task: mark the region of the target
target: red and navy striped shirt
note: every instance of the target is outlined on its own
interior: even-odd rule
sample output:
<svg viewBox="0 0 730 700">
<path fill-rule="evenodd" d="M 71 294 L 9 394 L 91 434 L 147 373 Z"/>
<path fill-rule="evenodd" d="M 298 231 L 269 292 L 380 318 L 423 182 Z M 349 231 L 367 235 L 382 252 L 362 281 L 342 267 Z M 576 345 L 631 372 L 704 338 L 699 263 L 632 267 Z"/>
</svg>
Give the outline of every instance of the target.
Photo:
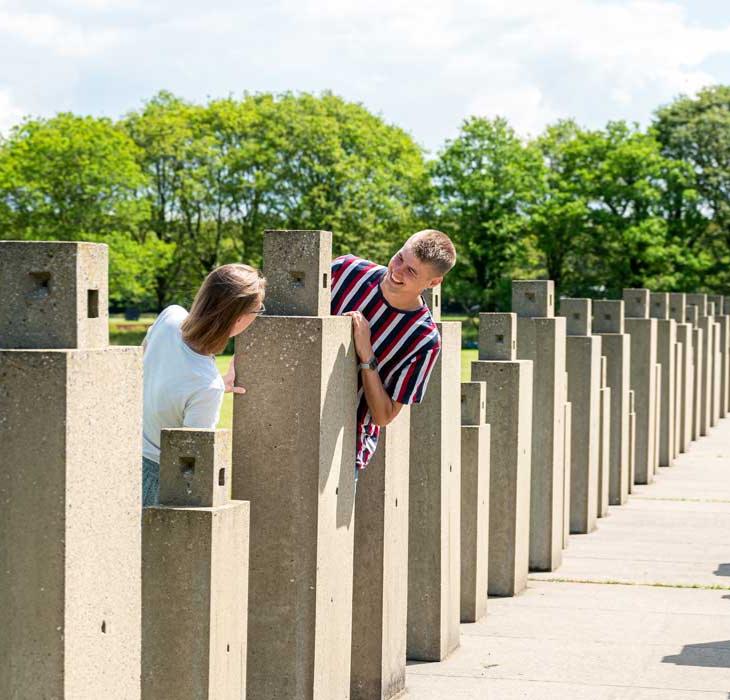
<svg viewBox="0 0 730 700">
<path fill-rule="evenodd" d="M 430 375 L 439 353 L 441 344 L 439 332 L 427 306 L 411 311 L 399 310 L 389 305 L 379 286 L 388 268 L 351 255 L 345 255 L 334 260 L 332 264 L 332 290 L 331 313 L 337 316 L 349 311 L 360 311 L 369 323 L 374 354 L 377 360 L 379 375 L 386 391 L 393 400 L 402 404 L 419 403 L 424 396 Z M 375 451 L 381 427 L 372 421 L 364 392 L 360 375 L 358 375 L 358 394 L 356 464 L 357 469 L 365 468 Z"/>
</svg>

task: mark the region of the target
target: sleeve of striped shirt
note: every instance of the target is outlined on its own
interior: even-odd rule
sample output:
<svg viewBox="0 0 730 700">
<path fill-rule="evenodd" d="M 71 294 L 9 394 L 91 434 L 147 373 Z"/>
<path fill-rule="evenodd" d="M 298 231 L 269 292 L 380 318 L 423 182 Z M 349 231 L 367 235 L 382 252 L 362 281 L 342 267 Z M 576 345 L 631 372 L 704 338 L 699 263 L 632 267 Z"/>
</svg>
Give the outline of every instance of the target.
<svg viewBox="0 0 730 700">
<path fill-rule="evenodd" d="M 414 359 L 403 368 L 395 384 L 392 399 L 397 402 L 407 405 L 421 402 L 425 394 L 432 371 L 440 351 L 440 346 L 435 346 L 416 355 Z"/>
<path fill-rule="evenodd" d="M 340 274 L 343 264 L 348 258 L 348 257 L 352 257 L 351 254 L 346 254 L 334 259 L 331 265 L 331 286 L 334 287 Z"/>
</svg>

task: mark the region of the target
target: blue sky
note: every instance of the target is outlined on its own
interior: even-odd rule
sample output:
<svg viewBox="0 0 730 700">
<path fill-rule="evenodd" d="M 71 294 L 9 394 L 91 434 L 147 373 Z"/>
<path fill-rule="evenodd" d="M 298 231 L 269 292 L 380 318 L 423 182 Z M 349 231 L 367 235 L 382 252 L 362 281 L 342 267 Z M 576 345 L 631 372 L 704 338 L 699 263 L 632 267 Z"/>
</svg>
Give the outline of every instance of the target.
<svg viewBox="0 0 730 700">
<path fill-rule="evenodd" d="M 511 0 L 267 0 L 235 2 L 175 0 L 0 0 L 0 131 L 5 131 L 25 115 L 48 116 L 63 110 L 115 117 L 135 108 L 162 88 L 196 101 L 250 91 L 329 90 L 364 105 L 407 130 L 424 146 L 433 151 L 455 135 L 462 120 L 469 115 L 504 116 L 525 136 L 538 133 L 548 122 L 571 116 L 587 127 L 600 127 L 609 119 L 627 119 L 646 124 L 655 108 L 681 93 L 692 93 L 704 85 L 730 81 L 730 3 L 726 0 Z"/>
</svg>

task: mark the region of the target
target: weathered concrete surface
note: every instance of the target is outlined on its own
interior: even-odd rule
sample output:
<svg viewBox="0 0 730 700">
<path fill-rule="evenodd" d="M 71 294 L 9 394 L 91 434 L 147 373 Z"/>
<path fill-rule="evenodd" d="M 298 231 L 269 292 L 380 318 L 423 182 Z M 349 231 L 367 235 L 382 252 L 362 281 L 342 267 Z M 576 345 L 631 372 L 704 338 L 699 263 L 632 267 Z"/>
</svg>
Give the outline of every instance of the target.
<svg viewBox="0 0 730 700">
<path fill-rule="evenodd" d="M 160 472 L 160 507 L 144 508 L 142 529 L 142 700 L 166 700 L 171 697 L 193 700 L 201 698 L 235 700 L 245 697 L 248 587 L 249 503 L 230 501 L 230 462 L 231 434 L 229 430 L 182 429 L 162 430 Z"/>
<path fill-rule="evenodd" d="M 725 417 L 730 410 L 730 307 L 730 297 L 725 297 L 722 295 L 711 295 L 707 298 L 714 303 L 715 321 L 719 324 L 721 363 L 721 376 L 719 417 Z"/>
<path fill-rule="evenodd" d="M 719 369 L 720 378 L 718 404 L 718 414 L 721 419 L 728 414 L 728 402 L 730 374 L 730 315 L 720 314 L 716 313 L 714 317 L 719 331 Z"/>
<path fill-rule="evenodd" d="M 0 348 L 31 349 L 81 349 L 102 348 L 108 346 L 108 249 L 106 245 L 81 242 L 0 241 Z"/>
<path fill-rule="evenodd" d="M 311 316 L 326 316 L 330 315 L 331 289 L 332 232 L 326 231 L 285 230 L 269 230 L 264 233 L 263 248 L 263 272 L 267 280 L 266 303 L 268 313 L 272 315 Z"/>
<path fill-rule="evenodd" d="M 572 404 L 567 400 L 564 405 L 564 486 L 563 509 L 563 536 L 562 543 L 563 549 L 567 548 L 569 542 L 570 528 L 570 480 L 572 460 L 571 452 L 572 434 Z M 566 389 L 565 395 L 567 399 L 567 372 L 565 379 Z"/>
<path fill-rule="evenodd" d="M 676 349 L 677 337 L 676 322 L 672 319 L 663 319 L 657 319 L 657 361 L 661 366 L 661 400 L 659 404 L 659 445 L 658 462 L 659 466 L 671 466 L 674 456 L 675 446 L 675 393 Z"/>
<path fill-rule="evenodd" d="M 0 695 L 3 699 L 54 698 L 69 700 L 97 700 L 101 698 L 139 698 L 140 658 L 141 457 L 142 357 L 140 348 L 117 347 L 91 350 L 0 350 L 0 560 Z"/>
<path fill-rule="evenodd" d="M 669 293 L 669 317 L 676 322 L 677 332 L 677 344 L 682 347 L 677 356 L 678 360 L 676 370 L 676 401 L 675 418 L 676 426 L 675 456 L 686 451 L 691 440 L 692 417 L 693 377 L 694 351 L 693 345 L 692 326 L 687 320 L 686 311 L 686 293 Z"/>
<path fill-rule="evenodd" d="M 436 322 L 441 321 L 441 304 L 442 298 L 441 289 L 441 285 L 436 285 L 435 287 L 426 289 L 422 292 L 422 296 L 431 313 L 432 319 Z"/>
<path fill-rule="evenodd" d="M 693 305 L 688 305 L 686 309 L 686 317 L 687 321 L 692 327 L 693 365 L 693 381 L 691 432 L 691 441 L 697 440 L 700 436 L 701 424 L 701 408 L 703 395 L 702 388 L 702 372 L 704 352 L 704 333 L 699 327 L 698 307 Z"/>
<path fill-rule="evenodd" d="M 349 317 L 263 316 L 236 340 L 235 364 L 237 376 L 245 377 L 247 394 L 234 396 L 233 429 L 233 498 L 251 502 L 249 593 L 249 638 L 257 642 L 248 646 L 247 671 L 247 692 L 249 700 L 277 697 L 318 698 L 342 698 L 349 694 L 352 611 L 352 578 L 341 573 L 353 569 L 355 420 L 357 395 L 356 361 Z"/>
<path fill-rule="evenodd" d="M 635 466 L 636 444 L 636 424 L 635 401 L 635 393 L 630 389 L 629 396 L 629 494 L 633 493 L 635 481 Z"/>
<path fill-rule="evenodd" d="M 559 567 L 562 557 L 562 530 L 564 491 L 564 413 L 566 345 L 566 324 L 564 318 L 537 318 L 517 317 L 517 358 L 533 361 L 533 384 L 530 525 L 530 550 L 529 565 L 531 570 L 552 571 Z"/>
<path fill-rule="evenodd" d="M 182 700 L 238 700 L 246 694 L 246 670 L 248 581 L 249 503 L 235 501 L 213 507 L 160 506 L 143 509 L 143 570 L 142 645 L 143 655 L 142 700 L 166 700 L 173 697 Z"/>
<path fill-rule="evenodd" d="M 529 542 L 532 420 L 532 390 L 533 374 L 532 361 L 514 360 L 516 348 L 506 354 L 502 349 L 512 347 L 516 324 L 515 314 L 480 314 L 480 357 L 491 358 L 493 354 L 508 359 L 498 360 L 486 359 L 471 363 L 471 381 L 484 381 L 489 399 L 486 404 L 485 420 L 491 427 L 488 591 L 490 595 L 509 596 L 519 593 L 526 584 L 529 559 Z"/>
<path fill-rule="evenodd" d="M 715 306 L 714 302 L 708 301 L 707 307 L 708 311 L 708 317 L 712 325 L 712 345 L 711 349 L 712 359 L 712 370 L 710 386 L 710 408 L 709 421 L 710 427 L 716 426 L 719 419 L 722 366 L 722 360 L 720 348 L 720 325 L 715 319 Z"/>
<path fill-rule="evenodd" d="M 720 317 L 723 321 L 721 323 L 716 316 L 713 316 L 714 326 L 715 356 L 714 354 L 714 371 L 712 389 L 712 425 L 716 426 L 720 418 L 722 400 L 723 382 L 722 377 L 723 375 L 724 355 L 722 351 L 722 326 L 724 326 L 724 317 Z"/>
<path fill-rule="evenodd" d="M 660 428 L 661 411 L 663 386 L 662 381 L 662 366 L 658 362 L 655 367 L 656 398 L 654 416 L 654 427 L 655 445 L 654 454 L 655 458 L 654 463 L 654 473 L 657 474 L 659 467 L 659 450 Z"/>
<path fill-rule="evenodd" d="M 691 324 L 679 323 L 677 327 L 678 343 L 682 345 L 682 361 L 679 366 L 678 373 L 678 384 L 680 388 L 678 395 L 679 414 L 678 419 L 679 451 L 682 453 L 686 452 L 692 439 L 693 398 L 694 394 L 694 359 L 693 330 Z"/>
<path fill-rule="evenodd" d="M 611 402 L 609 462 L 609 503 L 616 506 L 625 503 L 629 493 L 629 404 L 631 352 L 629 336 L 624 333 L 624 302 L 620 300 L 593 300 L 593 332 L 600 335 L 602 339 L 602 354 L 606 361 L 606 385 L 611 389 Z"/>
<path fill-rule="evenodd" d="M 653 485 L 634 487 L 640 492 L 621 508 L 611 508 L 611 515 L 594 535 L 573 538 L 559 574 L 531 574 L 527 591 L 517 598 L 490 600 L 490 616 L 475 625 L 463 625 L 461 649 L 443 664 L 408 667 L 409 700 L 440 700 L 444 698 L 504 700 L 726 700 L 729 688 L 730 650 L 727 631 L 730 620 L 730 583 L 726 544 L 730 536 L 730 421 L 722 421 L 709 437 L 691 446 L 689 453 L 679 457 L 673 469 L 661 471 Z M 684 588 L 680 585 L 725 585 L 726 590 Z M 603 580 L 599 583 L 549 582 L 553 579 Z M 681 501 L 689 491 L 705 502 Z M 628 585 L 612 585 L 607 582 L 624 580 Z M 667 587 L 638 584 L 664 583 Z"/>
<path fill-rule="evenodd" d="M 587 533 L 596 528 L 599 469 L 600 404 L 601 373 L 601 336 L 590 335 L 592 312 L 590 299 L 561 299 L 560 314 L 567 319 L 567 340 L 566 363 L 568 375 L 568 398 L 573 408 L 571 458 L 570 533 Z"/>
<path fill-rule="evenodd" d="M 674 438 L 674 442 L 672 459 L 676 459 L 680 452 L 680 445 L 682 434 L 682 405 L 681 405 L 683 390 L 682 383 L 683 379 L 682 368 L 684 364 L 684 344 L 680 342 L 678 338 L 674 348 L 675 361 L 674 366 L 674 384 L 675 388 L 674 405 L 674 419 L 672 427 Z"/>
<path fill-rule="evenodd" d="M 411 408 L 409 505 L 407 657 L 412 659 L 437 660 L 445 658 L 459 644 L 460 600 L 460 512 L 461 490 L 460 475 L 461 457 L 460 360 L 461 324 L 457 322 L 438 323 L 442 344 L 441 352 L 434 366 L 424 400 Z"/>
<path fill-rule="evenodd" d="M 656 379 L 655 364 L 657 337 L 656 320 L 645 318 L 626 318 L 626 330 L 631 338 L 631 363 L 630 386 L 634 393 L 636 420 L 635 438 L 636 444 L 635 453 L 634 484 L 651 483 L 654 471 L 656 436 L 655 431 Z"/>
<path fill-rule="evenodd" d="M 160 481 L 160 503 L 169 506 L 184 506 L 213 507 L 226 504 L 231 500 L 231 432 L 227 430 L 204 430 L 188 428 L 181 428 L 172 430 L 163 430 L 161 436 Z"/>
<path fill-rule="evenodd" d="M 697 328 L 702 329 L 702 353 L 698 355 L 701 369 L 697 386 L 699 402 L 699 435 L 707 435 L 711 423 L 712 403 L 712 387 L 714 352 L 714 321 L 707 314 L 707 295 L 699 293 L 687 294 L 687 307 L 695 307 Z"/>
<path fill-rule="evenodd" d="M 611 389 L 604 385 L 600 390 L 600 400 L 599 441 L 598 449 L 599 457 L 598 494 L 597 501 L 597 517 L 602 518 L 608 516 L 609 496 L 610 470 L 611 402 Z"/>
<path fill-rule="evenodd" d="M 486 406 L 486 387 L 484 382 L 462 382 L 461 389 L 461 587 L 461 622 L 475 622 L 487 613 L 489 512 L 490 428 L 484 421 Z"/>
<path fill-rule="evenodd" d="M 356 495 L 353 582 L 353 610 L 350 696 L 352 700 L 377 698 L 381 700 L 394 697 L 405 688 L 408 575 L 408 505 L 410 438 L 410 407 L 404 406 L 394 421 L 382 429 L 377 449 L 367 469 L 359 476 Z"/>
</svg>

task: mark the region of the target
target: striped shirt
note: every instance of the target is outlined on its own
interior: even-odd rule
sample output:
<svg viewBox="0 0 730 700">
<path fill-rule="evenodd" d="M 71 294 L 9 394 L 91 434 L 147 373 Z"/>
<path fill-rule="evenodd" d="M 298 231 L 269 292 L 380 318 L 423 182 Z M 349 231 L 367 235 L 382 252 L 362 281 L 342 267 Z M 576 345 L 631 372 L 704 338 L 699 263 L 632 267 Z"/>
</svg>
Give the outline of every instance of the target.
<svg viewBox="0 0 730 700">
<path fill-rule="evenodd" d="M 382 294 L 380 284 L 387 271 L 387 267 L 350 255 L 345 255 L 334 260 L 332 264 L 332 289 L 331 314 L 338 315 L 351 311 L 360 311 L 368 322 L 371 333 L 371 340 L 380 378 L 386 391 L 393 400 L 402 404 L 419 403 L 424 396 L 430 375 L 440 351 L 441 342 L 439 333 L 426 304 L 412 311 L 402 311 L 391 306 Z M 358 408 L 357 413 L 356 466 L 359 470 L 365 468 L 375 451 L 381 427 L 372 421 L 361 380 L 358 374 Z"/>
</svg>

